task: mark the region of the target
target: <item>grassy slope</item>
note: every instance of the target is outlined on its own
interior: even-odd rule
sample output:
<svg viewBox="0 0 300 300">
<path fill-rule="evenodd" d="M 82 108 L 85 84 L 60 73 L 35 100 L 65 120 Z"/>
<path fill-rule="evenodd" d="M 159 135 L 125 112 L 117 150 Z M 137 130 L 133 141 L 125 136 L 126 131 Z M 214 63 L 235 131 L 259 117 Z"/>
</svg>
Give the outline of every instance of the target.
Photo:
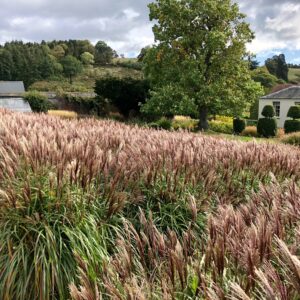
<svg viewBox="0 0 300 300">
<path fill-rule="evenodd" d="M 298 69 L 290 68 L 289 71 L 289 81 L 291 81 L 300 82 L 300 69 Z"/>
<path fill-rule="evenodd" d="M 73 92 L 93 92 L 94 90 L 95 80 L 109 75 L 113 76 L 122 77 L 127 77 L 140 78 L 142 75 L 141 71 L 130 68 L 114 65 L 102 67 L 92 68 L 88 68 L 83 71 L 79 76 L 75 77 L 72 86 L 69 82 L 67 78 L 56 78 L 52 80 L 39 81 L 31 85 L 29 89 L 33 90 L 44 91 L 50 91 Z"/>
</svg>

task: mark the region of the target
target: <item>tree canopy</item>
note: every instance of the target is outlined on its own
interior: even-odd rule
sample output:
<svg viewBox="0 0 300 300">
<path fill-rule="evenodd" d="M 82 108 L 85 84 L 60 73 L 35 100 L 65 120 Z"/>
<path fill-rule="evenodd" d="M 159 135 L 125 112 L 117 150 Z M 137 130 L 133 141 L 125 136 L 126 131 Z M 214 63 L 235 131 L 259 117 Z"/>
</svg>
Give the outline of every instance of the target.
<svg viewBox="0 0 300 300">
<path fill-rule="evenodd" d="M 98 65 L 103 65 L 111 63 L 113 58 L 117 56 L 117 53 L 109 46 L 104 42 L 102 41 L 98 41 L 95 47 L 95 63 Z"/>
<path fill-rule="evenodd" d="M 82 65 L 80 61 L 73 56 L 69 55 L 60 60 L 63 67 L 63 71 L 66 76 L 69 77 L 70 82 L 72 85 L 72 81 L 73 77 L 80 73 L 82 70 Z"/>
<path fill-rule="evenodd" d="M 276 55 L 271 58 L 267 59 L 265 62 L 265 64 L 268 70 L 271 74 L 275 76 L 279 79 L 281 79 L 285 81 L 288 81 L 288 73 L 289 71 L 288 66 L 286 62 L 285 55 L 283 54 L 279 54 L 281 55 Z"/>
<path fill-rule="evenodd" d="M 5 45 L 0 45 L 0 80 L 20 80 L 24 82 L 26 88 L 36 81 L 45 80 L 53 78 L 58 78 L 64 75 L 70 78 L 63 70 L 61 63 L 65 61 L 65 57 L 71 56 L 80 61 L 87 66 L 93 64 L 95 48 L 89 40 L 63 40 L 57 41 L 55 40 L 50 42 L 43 41 L 40 43 L 25 43 L 21 41 L 16 41 L 5 43 Z M 113 55 L 116 55 L 116 51 L 112 50 Z"/>
<path fill-rule="evenodd" d="M 224 112 L 239 116 L 261 93 L 261 87 L 251 79 L 249 65 L 246 59 L 246 43 L 250 42 L 254 36 L 249 26 L 245 21 L 245 15 L 240 13 L 238 5 L 229 0 L 208 0 L 204 1 L 192 0 L 157 0 L 149 5 L 150 11 L 150 20 L 155 22 L 153 30 L 157 44 L 148 51 L 144 60 L 146 77 L 150 80 L 154 95 L 159 93 L 160 97 L 152 97 L 143 107 L 143 112 L 151 112 L 151 107 L 156 107 L 164 101 L 169 101 L 176 89 L 183 97 L 177 97 L 171 107 L 174 113 L 176 107 L 183 108 L 181 101 L 187 100 L 196 105 L 200 118 L 200 129 L 206 129 L 208 125 L 207 118 L 209 112 Z"/>
</svg>

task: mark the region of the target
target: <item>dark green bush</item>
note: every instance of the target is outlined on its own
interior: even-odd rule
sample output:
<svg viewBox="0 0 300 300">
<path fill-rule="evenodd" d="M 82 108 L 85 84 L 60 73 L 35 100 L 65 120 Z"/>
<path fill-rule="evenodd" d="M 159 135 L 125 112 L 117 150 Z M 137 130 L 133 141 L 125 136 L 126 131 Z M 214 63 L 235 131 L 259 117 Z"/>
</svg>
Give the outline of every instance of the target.
<svg viewBox="0 0 300 300">
<path fill-rule="evenodd" d="M 262 115 L 266 118 L 273 118 L 275 115 L 275 111 L 273 106 L 271 105 L 267 105 L 263 108 Z"/>
<path fill-rule="evenodd" d="M 257 127 L 257 132 L 259 136 L 267 137 L 275 137 L 277 133 L 277 123 L 275 119 L 273 118 L 262 118 L 260 119 L 259 119 Z"/>
<path fill-rule="evenodd" d="M 101 98 L 108 99 L 119 111 L 122 114 L 126 117 L 128 117 L 130 112 L 133 111 L 140 112 L 140 105 L 145 102 L 148 95 L 149 90 L 149 86 L 147 81 L 139 79 L 125 78 L 106 77 L 96 81 L 95 93 L 97 94 L 99 99 Z"/>
<path fill-rule="evenodd" d="M 286 120 L 284 124 L 284 129 L 286 134 L 300 131 L 300 120 Z"/>
<path fill-rule="evenodd" d="M 162 118 L 156 122 L 156 123 L 158 127 L 159 128 L 167 130 L 170 130 L 172 127 L 172 120 L 168 118 L 162 117 L 164 118 Z"/>
<path fill-rule="evenodd" d="M 24 100 L 28 102 L 33 112 L 46 112 L 52 107 L 46 96 L 36 91 L 29 91 L 31 92 L 27 92 L 24 96 Z"/>
<path fill-rule="evenodd" d="M 243 132 L 243 131 L 246 127 L 246 123 L 245 120 L 237 118 L 233 120 L 233 131 L 235 134 L 239 134 Z"/>
<path fill-rule="evenodd" d="M 300 117 L 300 106 L 291 106 L 288 112 L 287 117 L 291 118 L 295 120 L 295 119 L 299 119 Z"/>
</svg>

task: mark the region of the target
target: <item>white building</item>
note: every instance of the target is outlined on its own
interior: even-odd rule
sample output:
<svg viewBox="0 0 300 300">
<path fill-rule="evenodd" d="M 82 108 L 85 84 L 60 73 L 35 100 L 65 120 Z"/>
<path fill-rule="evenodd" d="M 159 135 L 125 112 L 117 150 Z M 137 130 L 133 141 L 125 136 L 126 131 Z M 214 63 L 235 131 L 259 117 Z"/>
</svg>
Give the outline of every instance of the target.
<svg viewBox="0 0 300 300">
<path fill-rule="evenodd" d="M 31 109 L 29 104 L 25 101 L 24 101 L 22 97 L 25 92 L 25 90 L 23 82 L 19 81 L 0 81 L 0 108 L 8 109 L 13 111 L 24 112 L 31 112 Z"/>
<path fill-rule="evenodd" d="M 264 118 L 261 114 L 263 109 L 266 105 L 272 105 L 274 108 L 276 115 L 278 127 L 283 128 L 284 126 L 284 122 L 288 119 L 287 116 L 288 111 L 291 106 L 300 105 L 300 86 L 293 86 L 286 88 L 277 92 L 267 95 L 261 98 L 259 102 L 259 118 Z"/>
</svg>

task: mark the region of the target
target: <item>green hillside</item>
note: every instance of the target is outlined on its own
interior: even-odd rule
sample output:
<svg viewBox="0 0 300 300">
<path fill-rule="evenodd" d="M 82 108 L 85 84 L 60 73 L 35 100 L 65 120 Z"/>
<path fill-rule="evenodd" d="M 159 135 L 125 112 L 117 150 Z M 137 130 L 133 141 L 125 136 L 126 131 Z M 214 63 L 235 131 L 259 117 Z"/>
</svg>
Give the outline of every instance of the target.
<svg viewBox="0 0 300 300">
<path fill-rule="evenodd" d="M 289 71 L 289 81 L 292 82 L 296 82 L 300 83 L 300 68 L 298 69 L 294 68 L 290 68 Z"/>
<path fill-rule="evenodd" d="M 72 84 L 70 84 L 68 79 L 63 77 L 59 77 L 36 82 L 29 87 L 29 90 L 36 90 L 46 92 L 50 91 L 53 92 L 93 92 L 94 90 L 95 80 L 102 77 L 109 76 L 123 77 L 142 78 L 142 72 L 133 68 L 128 67 L 124 67 L 116 65 L 112 65 L 110 66 L 100 67 L 94 68 L 90 67 L 85 69 L 81 74 L 75 77 Z"/>
</svg>

